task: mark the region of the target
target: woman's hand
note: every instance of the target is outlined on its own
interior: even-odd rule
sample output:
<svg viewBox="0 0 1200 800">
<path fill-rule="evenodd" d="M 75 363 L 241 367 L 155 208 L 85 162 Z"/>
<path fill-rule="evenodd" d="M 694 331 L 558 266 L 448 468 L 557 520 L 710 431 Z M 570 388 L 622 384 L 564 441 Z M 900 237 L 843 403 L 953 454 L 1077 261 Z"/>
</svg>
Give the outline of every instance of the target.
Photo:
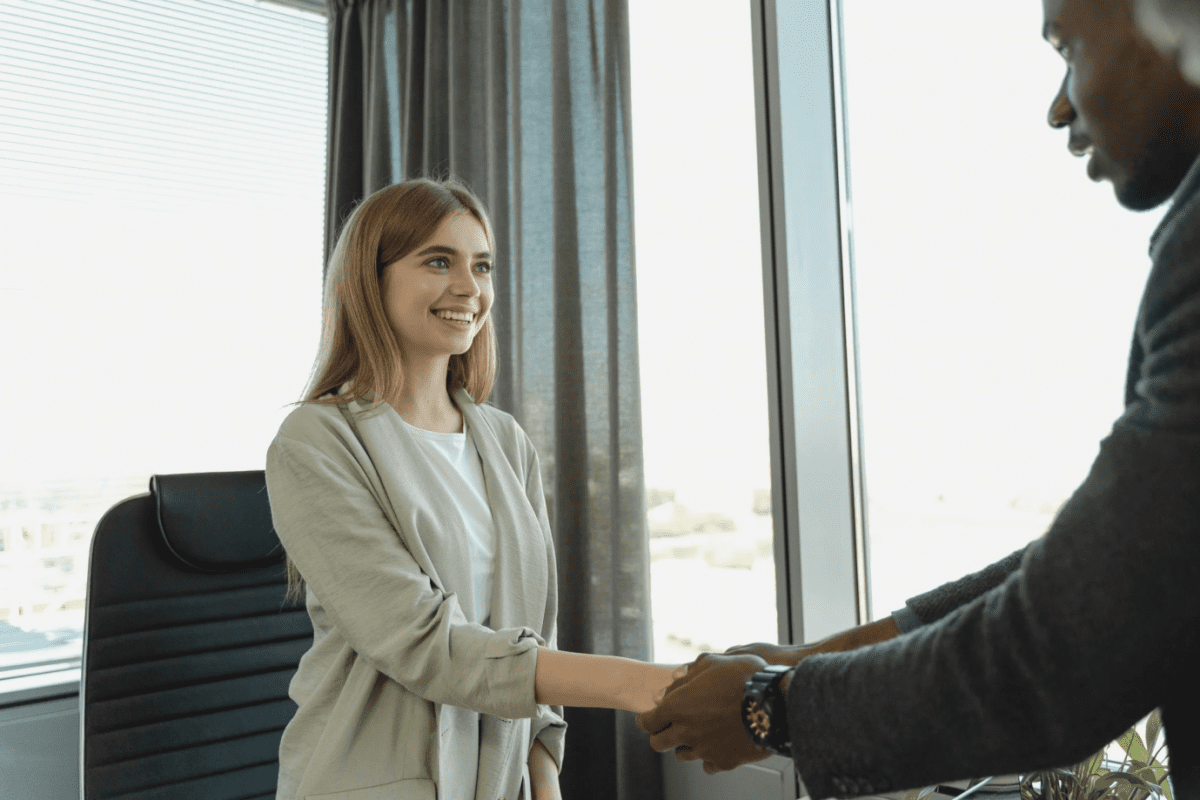
<svg viewBox="0 0 1200 800">
<path fill-rule="evenodd" d="M 687 674 L 687 665 L 670 665 L 649 663 L 643 665 L 639 675 L 629 684 L 629 694 L 622 706 L 635 713 L 643 713 L 656 707 L 672 684 Z"/>
</svg>

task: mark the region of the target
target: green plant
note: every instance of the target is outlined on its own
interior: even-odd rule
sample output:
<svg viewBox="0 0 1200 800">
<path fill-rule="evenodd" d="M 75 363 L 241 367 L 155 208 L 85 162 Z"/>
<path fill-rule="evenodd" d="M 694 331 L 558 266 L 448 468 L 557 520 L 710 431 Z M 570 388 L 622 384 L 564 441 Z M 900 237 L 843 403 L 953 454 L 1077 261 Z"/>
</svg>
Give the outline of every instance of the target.
<svg viewBox="0 0 1200 800">
<path fill-rule="evenodd" d="M 1168 780 L 1169 766 L 1159 761 L 1158 757 L 1165 746 L 1165 740 L 1156 748 L 1162 727 L 1160 709 L 1154 709 L 1146 720 L 1144 741 L 1134 725 L 1114 742 L 1126 754 L 1118 768 L 1111 770 L 1106 767 L 1106 753 L 1111 745 L 1107 745 L 1092 756 L 1072 766 L 1038 771 L 1020 777 L 1019 787 L 1022 800 L 1156 800 L 1160 797 L 1173 800 L 1173 792 Z M 938 790 L 940 786 L 931 786 L 920 790 L 912 790 L 906 794 L 904 800 L 920 800 Z"/>
</svg>

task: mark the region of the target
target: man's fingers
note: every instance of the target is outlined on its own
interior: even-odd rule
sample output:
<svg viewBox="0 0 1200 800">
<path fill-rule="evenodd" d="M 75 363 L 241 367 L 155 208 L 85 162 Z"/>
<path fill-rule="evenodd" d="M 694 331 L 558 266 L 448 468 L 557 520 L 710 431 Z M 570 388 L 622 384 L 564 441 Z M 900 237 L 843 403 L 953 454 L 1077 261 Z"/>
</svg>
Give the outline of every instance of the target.
<svg viewBox="0 0 1200 800">
<path fill-rule="evenodd" d="M 666 689 L 664 693 L 664 697 L 679 688 L 687 684 L 690 679 L 686 672 L 686 668 L 684 668 L 683 674 L 675 678 L 675 679 Z"/>
<path fill-rule="evenodd" d="M 663 712 L 661 706 L 653 710 L 636 716 L 636 724 L 643 731 L 650 734 L 650 744 L 653 749 L 659 752 L 665 752 L 683 744 L 679 726 L 674 724 L 669 714 Z"/>
<path fill-rule="evenodd" d="M 686 745 L 680 745 L 675 748 L 676 757 L 677 761 L 691 761 L 698 760 L 702 757 L 690 746 Z"/>
<path fill-rule="evenodd" d="M 650 744 L 653 749 L 658 752 L 666 752 L 673 749 L 677 750 L 682 747 L 686 747 L 679 726 L 667 725 L 666 728 L 651 736 L 650 739 Z"/>
<path fill-rule="evenodd" d="M 669 720 L 665 719 L 665 714 L 661 713 L 661 706 L 649 711 L 637 715 L 635 719 L 636 725 L 643 731 L 651 734 L 655 734 L 669 725 Z"/>
</svg>

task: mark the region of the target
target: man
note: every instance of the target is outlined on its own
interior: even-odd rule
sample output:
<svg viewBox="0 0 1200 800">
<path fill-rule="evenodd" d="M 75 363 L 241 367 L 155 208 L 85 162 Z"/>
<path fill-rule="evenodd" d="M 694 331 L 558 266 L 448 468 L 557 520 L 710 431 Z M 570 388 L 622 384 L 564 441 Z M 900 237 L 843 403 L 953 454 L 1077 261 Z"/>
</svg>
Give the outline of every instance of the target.
<svg viewBox="0 0 1200 800">
<path fill-rule="evenodd" d="M 762 744 L 790 753 L 812 798 L 878 793 L 966 778 L 1026 772 L 1083 760 L 1158 706 L 1162 706 L 1176 800 L 1200 800 L 1200 396 L 1200 164 L 1200 92 L 1136 30 L 1130 0 L 1044 0 L 1044 37 L 1065 59 L 1068 72 L 1050 107 L 1049 124 L 1068 130 L 1071 153 L 1089 156 L 1088 176 L 1111 181 L 1121 205 L 1146 210 L 1175 197 L 1150 246 L 1153 266 L 1139 310 L 1127 381 L 1126 406 L 1085 479 L 1044 536 L 994 566 L 909 600 L 904 612 L 808 646 L 749 645 L 724 656 L 701 656 L 670 689 L 658 708 L 637 718 L 658 751 L 676 748 L 680 760 L 702 759 L 709 773 L 766 757 L 743 726 L 742 700 L 755 701 L 748 716 Z M 762 671 L 768 662 L 791 666 L 779 676 Z"/>
</svg>

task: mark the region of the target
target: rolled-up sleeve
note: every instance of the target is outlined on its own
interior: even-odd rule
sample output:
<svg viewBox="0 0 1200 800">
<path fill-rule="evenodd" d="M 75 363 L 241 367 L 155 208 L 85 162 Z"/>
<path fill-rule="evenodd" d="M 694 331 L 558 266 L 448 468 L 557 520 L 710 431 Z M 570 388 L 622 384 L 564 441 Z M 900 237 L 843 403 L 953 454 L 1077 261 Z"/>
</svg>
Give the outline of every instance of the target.
<svg viewBox="0 0 1200 800">
<path fill-rule="evenodd" d="M 553 543 L 541 477 L 540 464 L 535 449 L 525 433 L 521 430 L 526 456 L 525 486 L 528 500 L 535 510 L 547 549 L 547 562 L 551 567 L 543 627 L 546 632 L 546 647 L 557 648 L 557 577 Z M 567 727 L 562 706 L 541 704 L 532 722 L 529 745 L 530 749 L 535 740 L 540 740 L 554 759 L 561 773 L 565 753 L 565 736 Z"/>
<path fill-rule="evenodd" d="M 350 647 L 372 667 L 424 699 L 508 718 L 541 718 L 542 712 L 535 702 L 534 683 L 537 648 L 546 642 L 530 627 L 493 630 L 466 620 L 455 596 L 441 591 L 420 567 L 384 513 L 364 470 L 352 457 L 334 458 L 315 446 L 279 434 L 267 450 L 266 478 L 274 526 L 286 551 Z"/>
</svg>

